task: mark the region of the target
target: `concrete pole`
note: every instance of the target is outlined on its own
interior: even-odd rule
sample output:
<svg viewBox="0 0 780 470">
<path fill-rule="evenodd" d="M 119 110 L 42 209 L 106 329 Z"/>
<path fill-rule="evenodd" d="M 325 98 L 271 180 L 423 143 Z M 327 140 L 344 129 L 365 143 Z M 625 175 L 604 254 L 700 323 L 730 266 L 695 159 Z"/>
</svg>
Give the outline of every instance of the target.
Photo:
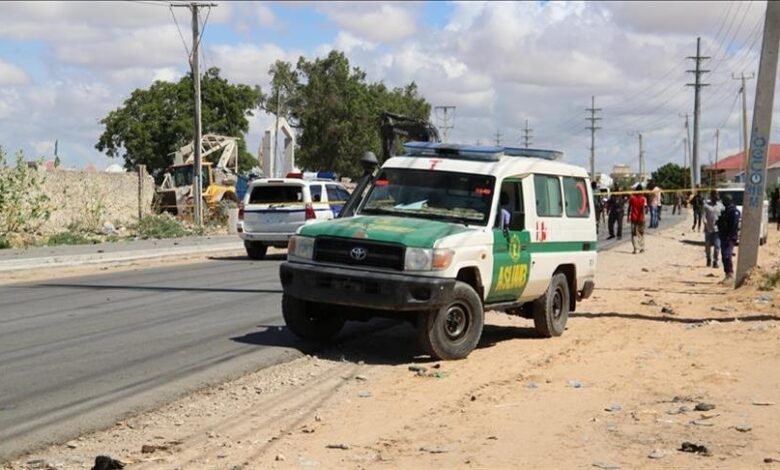
<svg viewBox="0 0 780 470">
<path fill-rule="evenodd" d="M 780 2 L 767 2 L 761 54 L 754 103 L 753 120 L 751 132 L 748 172 L 746 176 L 739 253 L 735 276 L 735 287 L 741 286 L 750 270 L 756 266 L 757 262 L 761 223 L 767 171 L 767 158 L 772 120 L 772 112 L 778 62 L 778 48 L 780 44 Z"/>
<path fill-rule="evenodd" d="M 194 116 L 195 134 L 194 138 L 193 187 L 194 209 L 194 224 L 199 227 L 203 225 L 202 190 L 202 177 L 201 142 L 202 138 L 201 119 L 201 97 L 199 67 L 199 33 L 198 4 L 192 3 L 190 7 L 192 14 L 192 29 L 193 43 L 192 50 L 191 67 L 194 85 L 194 101 L 195 109 Z"/>
</svg>

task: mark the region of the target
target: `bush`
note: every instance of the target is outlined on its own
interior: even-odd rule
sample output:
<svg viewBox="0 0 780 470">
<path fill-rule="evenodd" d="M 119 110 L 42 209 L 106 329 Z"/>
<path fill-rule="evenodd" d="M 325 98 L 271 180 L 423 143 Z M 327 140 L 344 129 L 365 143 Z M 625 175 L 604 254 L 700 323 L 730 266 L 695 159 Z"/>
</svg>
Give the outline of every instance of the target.
<svg viewBox="0 0 780 470">
<path fill-rule="evenodd" d="M 154 238 L 160 239 L 167 238 L 176 238 L 194 234 L 189 230 L 179 221 L 164 213 L 162 214 L 148 215 L 141 218 L 135 228 L 138 237 L 143 239 Z"/>
<path fill-rule="evenodd" d="M 75 245 L 94 244 L 98 241 L 89 238 L 80 233 L 67 231 L 69 232 L 62 232 L 49 236 L 46 243 L 48 246 L 63 245 Z"/>
<path fill-rule="evenodd" d="M 7 233 L 26 233 L 35 232 L 50 218 L 51 210 L 48 197 L 41 193 L 40 189 L 45 183 L 45 175 L 36 169 L 30 167 L 26 161 L 22 152 L 18 152 L 15 157 L 15 166 L 10 167 L 6 164 L 6 152 L 0 146 L 0 232 Z"/>
<path fill-rule="evenodd" d="M 780 284 L 780 269 L 776 269 L 773 271 L 762 273 L 761 279 L 759 283 L 758 289 L 764 291 L 770 291 L 774 289 Z"/>
<path fill-rule="evenodd" d="M 9 240 L 3 235 L 0 235 L 0 249 L 6 249 L 11 248 L 11 244 Z"/>
</svg>

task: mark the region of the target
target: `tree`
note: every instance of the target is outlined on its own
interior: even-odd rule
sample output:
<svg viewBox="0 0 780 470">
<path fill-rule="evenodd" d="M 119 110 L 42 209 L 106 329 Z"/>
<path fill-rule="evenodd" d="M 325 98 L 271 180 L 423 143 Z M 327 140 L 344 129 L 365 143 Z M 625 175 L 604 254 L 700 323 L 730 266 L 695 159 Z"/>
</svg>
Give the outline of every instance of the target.
<svg viewBox="0 0 780 470">
<path fill-rule="evenodd" d="M 188 74 L 180 79 L 178 83 L 156 81 L 147 89 L 136 89 L 120 107 L 112 111 L 100 121 L 106 128 L 95 145 L 97 149 L 104 152 L 110 157 L 123 157 L 125 168 L 132 170 L 139 164 L 145 164 L 150 172 L 158 178 L 173 162 L 172 153 L 194 139 L 193 115 L 194 111 L 193 83 L 192 75 Z M 243 137 L 249 128 L 248 118 L 257 106 L 262 96 L 259 88 L 241 84 L 232 84 L 220 76 L 218 68 L 209 68 L 201 79 L 201 110 L 203 134 L 212 133 L 239 137 L 239 171 L 245 171 L 256 165 L 256 159 L 247 152 Z"/>
<path fill-rule="evenodd" d="M 420 94 L 414 82 L 400 88 L 389 89 L 381 82 L 369 83 L 364 72 L 356 67 L 351 67 L 343 52 L 331 51 L 327 57 L 310 60 L 300 57 L 294 69 L 290 63 L 278 61 L 268 70 L 271 77 L 271 93 L 262 97 L 261 107 L 272 114 L 278 111 L 297 129 L 299 147 L 296 152 L 296 162 L 301 168 L 309 170 L 332 170 L 342 175 L 355 177 L 362 172 L 358 162 L 359 155 L 368 150 L 380 153 L 379 118 L 382 111 L 389 111 L 420 119 L 429 119 L 431 106 Z"/>
<path fill-rule="evenodd" d="M 661 188 L 665 190 L 686 189 L 688 185 L 688 171 L 684 168 L 674 163 L 667 163 L 659 168 L 651 174 L 651 180 Z"/>
</svg>

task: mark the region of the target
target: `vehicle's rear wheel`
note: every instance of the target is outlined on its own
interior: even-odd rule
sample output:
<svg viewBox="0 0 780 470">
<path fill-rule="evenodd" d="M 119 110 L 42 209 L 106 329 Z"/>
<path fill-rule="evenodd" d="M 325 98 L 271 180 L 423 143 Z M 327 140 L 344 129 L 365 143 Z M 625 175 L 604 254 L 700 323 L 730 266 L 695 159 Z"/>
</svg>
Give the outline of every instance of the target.
<svg viewBox="0 0 780 470">
<path fill-rule="evenodd" d="M 323 341 L 332 338 L 341 330 L 345 322 L 344 316 L 336 312 L 326 312 L 322 305 L 304 301 L 283 293 L 282 302 L 282 313 L 287 327 L 297 336 L 303 339 L 313 341 Z"/>
<path fill-rule="evenodd" d="M 570 298 L 569 285 L 566 276 L 562 273 L 556 273 L 552 278 L 547 290 L 544 295 L 535 301 L 533 305 L 535 330 L 541 337 L 548 337 L 559 336 L 563 334 L 568 319 Z"/>
<path fill-rule="evenodd" d="M 244 241 L 244 245 L 248 256 L 252 259 L 257 260 L 261 260 L 265 258 L 267 250 L 267 245 L 260 242 Z"/>
<path fill-rule="evenodd" d="M 452 301 L 436 310 L 432 311 L 420 312 L 417 325 L 420 343 L 423 349 L 435 358 L 446 360 L 452 360 L 465 358 L 476 347 L 481 336 L 484 320 L 484 314 L 481 299 L 475 290 L 466 283 L 457 281 L 454 287 Z"/>
</svg>

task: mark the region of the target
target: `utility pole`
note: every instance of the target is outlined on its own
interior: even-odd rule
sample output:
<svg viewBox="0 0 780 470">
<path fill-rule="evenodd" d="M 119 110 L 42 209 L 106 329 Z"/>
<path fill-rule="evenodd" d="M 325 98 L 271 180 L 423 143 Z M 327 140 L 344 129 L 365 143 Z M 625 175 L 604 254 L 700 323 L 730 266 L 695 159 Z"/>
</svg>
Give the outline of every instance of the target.
<svg viewBox="0 0 780 470">
<path fill-rule="evenodd" d="M 645 169 L 644 161 L 643 138 L 642 133 L 638 133 L 639 145 L 639 176 L 641 181 L 644 181 Z"/>
<path fill-rule="evenodd" d="M 744 282 L 750 270 L 756 266 L 757 262 L 759 242 L 761 237 L 760 228 L 762 216 L 767 172 L 767 155 L 770 137 L 778 61 L 778 48 L 780 44 L 780 2 L 767 2 L 761 52 L 754 103 L 753 119 L 751 133 L 749 163 L 746 174 L 739 253 L 735 276 L 735 287 L 740 287 Z"/>
<path fill-rule="evenodd" d="M 439 122 L 437 126 L 442 133 L 443 142 L 448 142 L 450 130 L 454 129 L 454 116 L 456 108 L 455 106 L 436 106 L 434 109 L 434 114 Z"/>
<path fill-rule="evenodd" d="M 713 183 L 710 184 L 713 187 L 717 186 L 718 182 L 718 175 L 719 173 L 717 168 L 719 161 L 719 129 L 716 129 L 715 134 L 715 161 L 714 170 L 711 169 L 711 173 L 713 176 Z"/>
<path fill-rule="evenodd" d="M 495 138 L 495 142 L 496 146 L 500 146 L 501 144 L 501 135 L 500 130 L 497 129 L 496 131 Z"/>
<path fill-rule="evenodd" d="M 193 169 L 194 222 L 199 228 L 203 223 L 202 172 L 201 143 L 202 145 L 201 110 L 201 98 L 199 64 L 199 49 L 201 33 L 199 30 L 199 8 L 206 7 L 210 8 L 218 6 L 214 3 L 203 3 L 194 2 L 187 4 L 170 4 L 174 7 L 186 7 L 190 9 L 192 16 L 192 35 L 193 41 L 191 55 L 189 59 L 194 86 L 194 125 L 195 129 L 193 143 L 194 154 Z"/>
<path fill-rule="evenodd" d="M 283 177 L 279 171 L 278 140 L 279 123 L 280 103 L 280 90 L 277 86 L 276 95 L 276 107 L 274 131 L 272 142 L 272 154 L 269 160 L 272 164 L 268 177 L 274 178 Z"/>
<path fill-rule="evenodd" d="M 590 126 L 585 128 L 591 130 L 590 163 L 590 169 L 591 181 L 596 181 L 595 162 L 595 131 L 602 128 L 596 126 L 596 122 L 602 119 L 601 117 L 597 117 L 596 113 L 603 110 L 595 107 L 595 96 L 592 96 L 591 108 L 585 108 L 586 111 L 590 112 L 590 117 L 586 117 L 585 119 L 590 122 Z"/>
<path fill-rule="evenodd" d="M 683 167 L 688 170 L 688 175 L 687 177 L 691 182 L 694 181 L 693 176 L 693 170 L 689 167 L 689 163 L 691 159 L 691 138 L 689 120 L 689 113 L 679 114 L 680 117 L 684 117 L 685 119 L 686 138 L 684 140 L 685 144 L 684 153 L 684 163 Z"/>
<path fill-rule="evenodd" d="M 523 131 L 524 148 L 530 148 L 531 146 L 531 140 L 533 129 L 529 127 L 529 122 L 527 118 L 525 121 L 525 127 Z"/>
<path fill-rule="evenodd" d="M 686 84 L 694 87 L 694 128 L 691 160 L 692 174 L 692 179 L 691 186 L 700 184 L 699 145 L 700 103 L 700 88 L 710 85 L 701 82 L 701 75 L 710 71 L 708 70 L 701 70 L 701 62 L 710 58 L 701 56 L 700 47 L 700 37 L 697 37 L 697 43 L 696 56 L 687 58 L 695 61 L 695 70 L 688 70 L 689 73 L 694 73 L 695 79 L 693 84 Z"/>
<path fill-rule="evenodd" d="M 732 79 L 741 80 L 741 86 L 740 90 L 742 102 L 742 135 L 744 163 L 743 167 L 746 176 L 747 174 L 749 149 L 747 116 L 746 95 L 746 80 L 752 79 L 756 78 L 753 72 L 750 76 L 745 76 L 744 72 L 742 72 L 739 77 L 732 73 Z"/>
</svg>

